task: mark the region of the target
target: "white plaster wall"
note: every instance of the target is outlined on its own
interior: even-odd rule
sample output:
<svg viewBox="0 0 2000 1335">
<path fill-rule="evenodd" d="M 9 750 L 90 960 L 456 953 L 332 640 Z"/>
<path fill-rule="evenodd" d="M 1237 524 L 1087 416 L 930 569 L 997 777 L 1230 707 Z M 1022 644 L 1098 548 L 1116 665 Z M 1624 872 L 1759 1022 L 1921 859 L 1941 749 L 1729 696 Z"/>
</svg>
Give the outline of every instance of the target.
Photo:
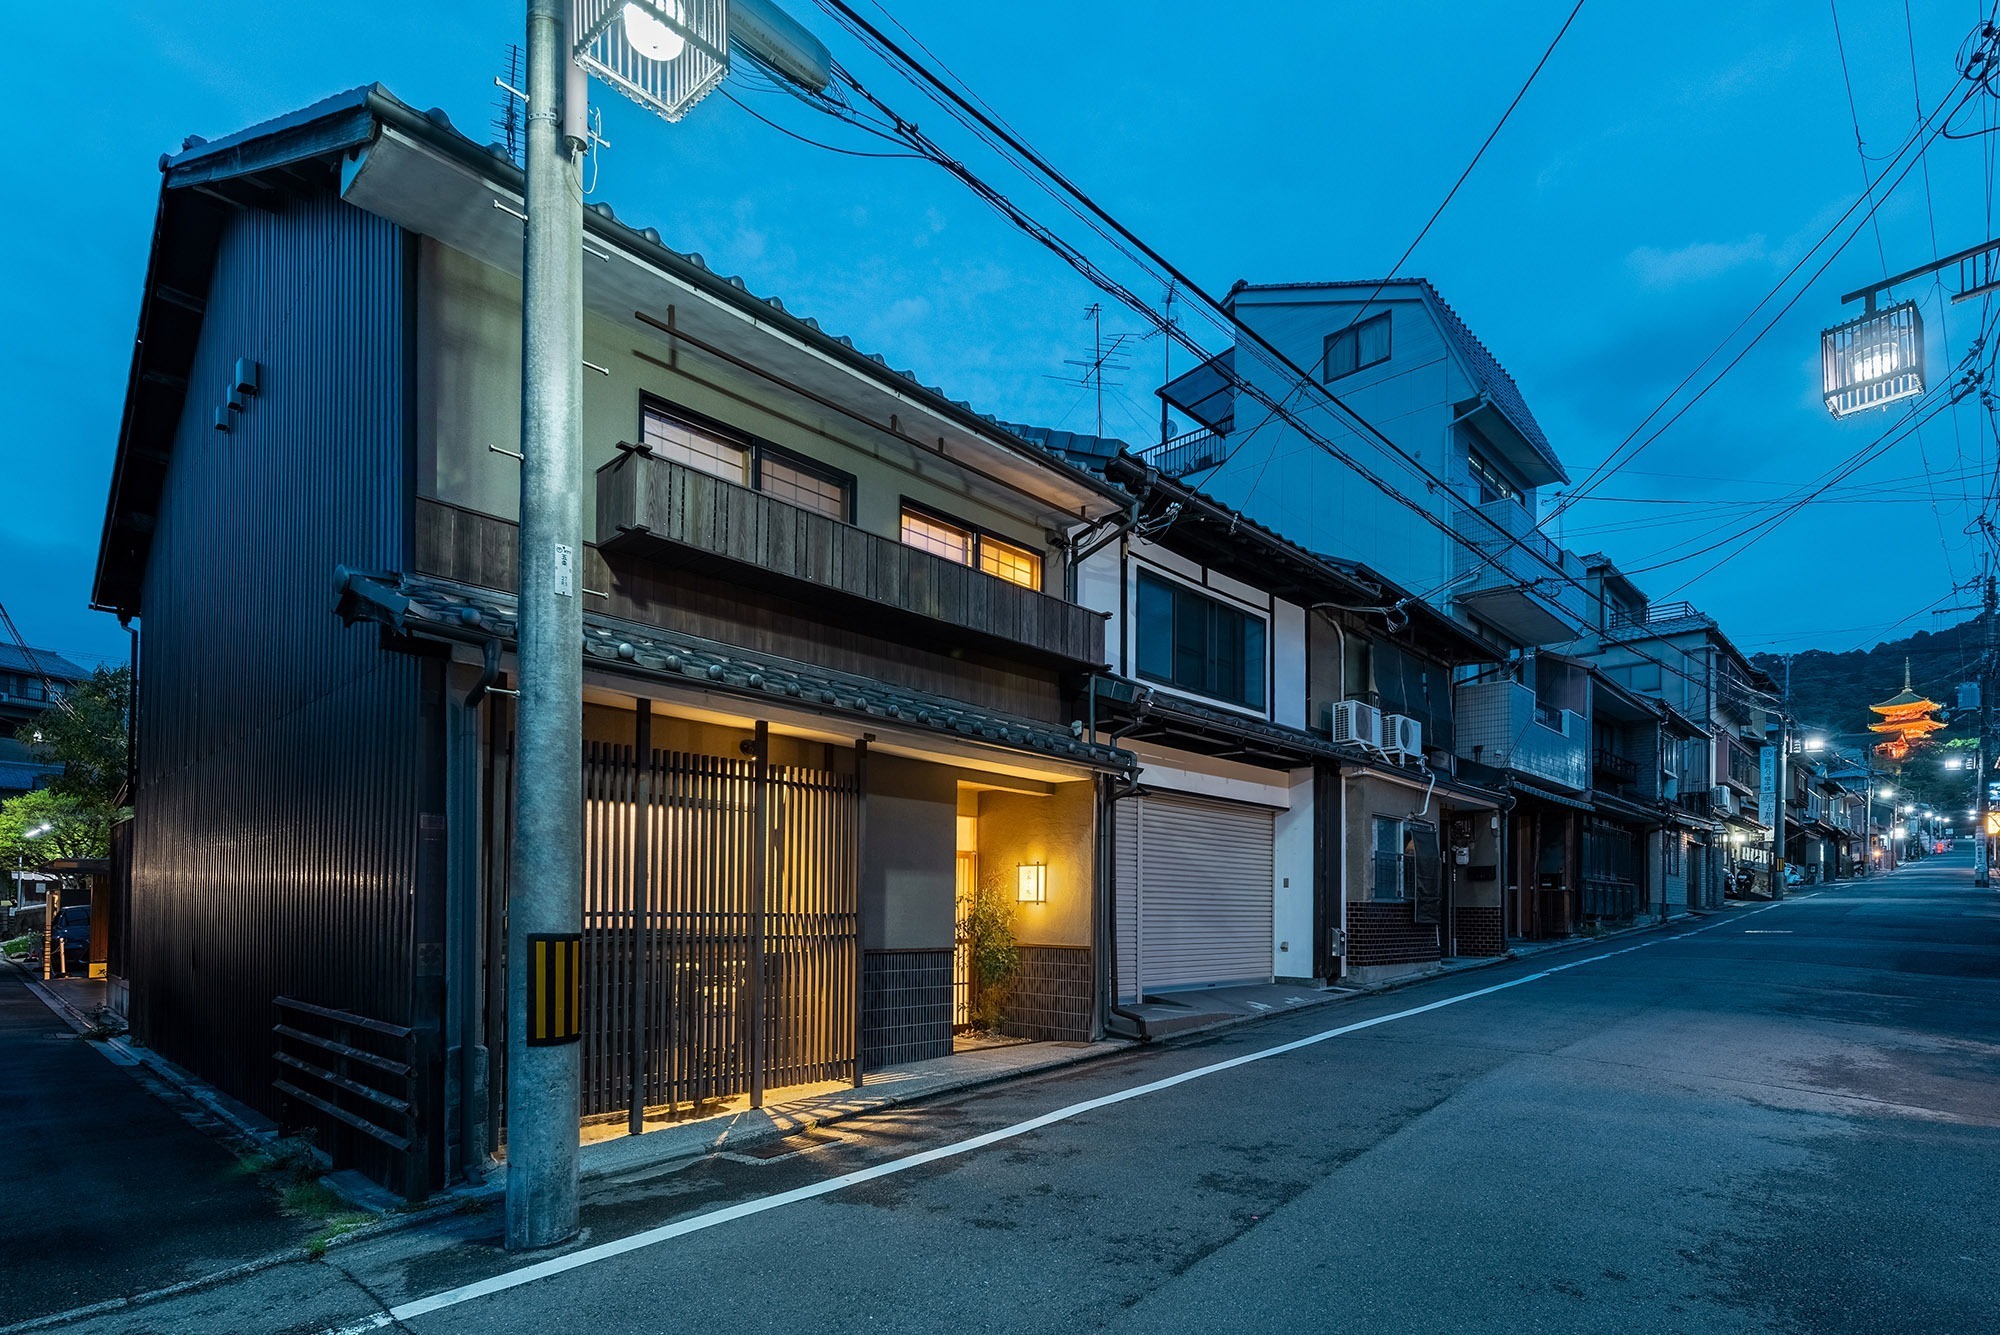
<svg viewBox="0 0 2000 1335">
<path fill-rule="evenodd" d="M 1273 976 L 1279 978 L 1310 979 L 1313 967 L 1314 803 L 1313 770 L 1309 767 L 1291 771 L 1288 778 L 1289 805 L 1275 816 L 1273 928 Z"/>
</svg>

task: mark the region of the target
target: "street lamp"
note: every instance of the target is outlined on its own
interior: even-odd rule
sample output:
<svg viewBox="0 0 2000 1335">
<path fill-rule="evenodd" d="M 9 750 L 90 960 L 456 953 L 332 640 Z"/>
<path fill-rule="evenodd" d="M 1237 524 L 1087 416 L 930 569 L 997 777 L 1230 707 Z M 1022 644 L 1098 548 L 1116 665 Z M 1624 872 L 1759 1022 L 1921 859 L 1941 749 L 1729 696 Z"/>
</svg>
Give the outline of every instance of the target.
<svg viewBox="0 0 2000 1335">
<path fill-rule="evenodd" d="M 1923 327 L 1916 303 L 1907 300 L 1877 312 L 1871 292 L 1868 310 L 1862 316 L 1822 332 L 1823 397 L 1828 409 L 1836 418 L 1921 395 L 1925 392 Z"/>
</svg>

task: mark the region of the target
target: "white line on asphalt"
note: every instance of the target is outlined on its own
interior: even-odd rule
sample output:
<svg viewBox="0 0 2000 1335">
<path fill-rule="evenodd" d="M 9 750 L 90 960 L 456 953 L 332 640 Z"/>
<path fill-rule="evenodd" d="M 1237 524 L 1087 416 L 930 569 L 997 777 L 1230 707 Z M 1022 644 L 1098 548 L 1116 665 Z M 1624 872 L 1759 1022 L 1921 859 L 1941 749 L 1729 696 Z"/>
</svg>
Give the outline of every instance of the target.
<svg viewBox="0 0 2000 1335">
<path fill-rule="evenodd" d="M 688 1235 L 995 1145 L 1092 1112 L 1274 1057 L 1285 1055 L 1349 1034 L 1515 988 L 1575 968 L 1680 939 L 1724 925 L 1719 923 L 1558 965 L 1516 979 L 1335 1028 L 1064 1107 L 1003 1128 L 780 1193 L 732 1205 L 515 1269 L 463 1286 L 404 1303 L 326 1335 L 358 1335 L 561 1274 Z"/>
</svg>

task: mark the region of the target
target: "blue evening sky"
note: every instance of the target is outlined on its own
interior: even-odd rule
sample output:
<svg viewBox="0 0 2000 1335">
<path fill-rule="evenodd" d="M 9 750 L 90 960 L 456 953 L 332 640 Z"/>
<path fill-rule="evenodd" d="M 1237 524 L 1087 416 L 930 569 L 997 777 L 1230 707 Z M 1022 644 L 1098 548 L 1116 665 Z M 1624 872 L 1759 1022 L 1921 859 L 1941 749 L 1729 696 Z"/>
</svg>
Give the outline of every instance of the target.
<svg viewBox="0 0 2000 1335">
<path fill-rule="evenodd" d="M 1430 277 L 1513 374 L 1576 478 L 1613 448 L 1858 194 L 1863 173 L 1826 6 L 1734 0 L 1664 7 L 1591 0 L 1528 98 L 1405 271 Z M 1571 0 L 1228 5 L 1172 0 L 984 5 L 894 0 L 895 16 L 1059 166 L 1214 292 L 1234 281 L 1378 277 L 1416 234 L 1568 12 Z M 158 184 L 157 158 L 191 132 L 212 138 L 371 80 L 485 138 L 501 54 L 522 28 L 519 3 L 98 3 L 24 11 L 1 63 L 21 109 L 4 235 L 12 271 L 0 294 L 10 353 L 0 363 L 10 502 L 0 534 L 0 594 L 30 641 L 85 656 L 124 653 L 114 620 L 86 609 Z M 1088 348 L 1090 287 L 927 163 L 838 155 L 784 138 L 718 95 L 673 127 L 603 93 L 607 137 L 594 198 L 928 380 L 998 415 L 1090 430 L 1091 396 L 1057 378 Z M 1837 295 L 1885 272 L 1871 227 L 1717 389 L 1602 490 L 1608 496 L 1698 503 L 1586 502 L 1563 519 L 1563 540 L 1637 568 L 1691 556 L 1638 577 L 1654 596 L 1695 599 L 1748 648 L 1845 648 L 1932 625 L 1928 606 L 1977 572 L 1978 545 L 1966 537 L 1995 437 L 1983 409 L 1965 404 L 1859 472 L 1850 486 L 1710 574 L 1720 540 L 1883 430 L 1888 411 L 1833 423 L 1818 402 L 1817 328 L 1843 318 Z M 1890 272 L 1991 237 L 1990 138 L 1935 144 L 1925 173 L 1911 173 L 1878 215 Z M 1911 48 L 1899 0 L 1847 0 L 1840 13 L 1866 152 L 1887 155 L 1915 125 Z M 845 43 L 809 0 L 791 2 L 866 84 L 1047 218 L 1049 201 L 997 170 L 895 74 Z M 1972 0 L 1911 0 L 1916 70 L 1927 107 L 1953 89 L 1955 54 L 1980 13 Z M 1142 343 L 1106 410 L 1106 430 L 1143 444 L 1157 431 L 1158 341 Z M 732 78 L 736 98 L 804 134 L 865 151 L 885 147 L 776 93 Z M 1924 284 L 1933 376 L 1973 338 L 1983 303 L 1948 307 Z M 1109 309 L 1107 331 L 1138 331 L 1135 317 Z M 1983 101 L 1956 124 L 1986 124 Z"/>
</svg>

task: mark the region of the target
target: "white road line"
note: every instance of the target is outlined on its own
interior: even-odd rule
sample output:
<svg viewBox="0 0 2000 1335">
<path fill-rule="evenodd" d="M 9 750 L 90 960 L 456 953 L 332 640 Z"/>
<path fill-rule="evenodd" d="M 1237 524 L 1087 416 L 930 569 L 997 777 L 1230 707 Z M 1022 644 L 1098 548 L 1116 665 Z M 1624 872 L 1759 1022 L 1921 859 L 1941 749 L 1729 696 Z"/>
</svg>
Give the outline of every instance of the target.
<svg viewBox="0 0 2000 1335">
<path fill-rule="evenodd" d="M 325 1335 L 359 1335 L 682 1237 L 998 1144 L 1086 1114 L 1267 1059 L 1292 1053 L 1339 1037 L 1515 988 L 1559 973 L 1690 936 L 1726 924 L 1718 923 L 1551 967 L 1523 977 L 1393 1013 L 1362 1020 L 1071 1105 L 996 1130 L 773 1195 L 736 1204 L 511 1270 L 476 1282 L 398 1305 Z"/>
</svg>

